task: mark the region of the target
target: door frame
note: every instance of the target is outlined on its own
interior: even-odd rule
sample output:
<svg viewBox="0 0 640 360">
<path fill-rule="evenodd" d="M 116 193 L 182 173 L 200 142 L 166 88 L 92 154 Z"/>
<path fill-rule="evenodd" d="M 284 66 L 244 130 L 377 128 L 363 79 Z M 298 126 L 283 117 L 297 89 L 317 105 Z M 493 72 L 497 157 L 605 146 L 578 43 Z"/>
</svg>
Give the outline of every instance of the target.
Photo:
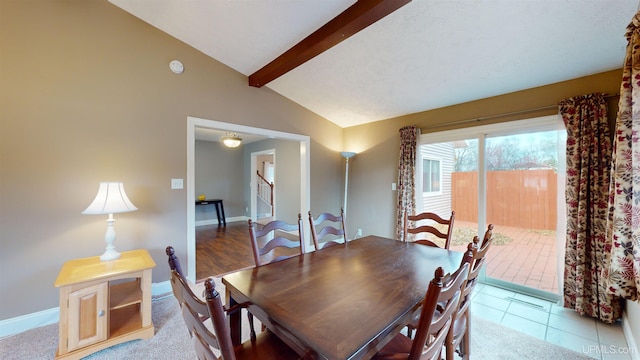
<svg viewBox="0 0 640 360">
<path fill-rule="evenodd" d="M 195 282 L 196 274 L 196 246 L 195 223 L 195 127 L 215 129 L 233 132 L 248 133 L 264 136 L 270 138 L 298 141 L 300 152 L 300 179 L 302 186 L 300 186 L 300 213 L 304 213 L 310 209 L 310 137 L 306 135 L 295 134 L 248 126 L 217 121 L 188 116 L 187 119 L 187 174 L 186 179 L 187 225 L 186 243 L 187 255 L 187 272 L 186 276 L 190 281 Z"/>
<path fill-rule="evenodd" d="M 273 154 L 274 164 L 274 169 L 275 167 L 276 150 L 274 149 L 261 150 L 263 151 L 252 152 L 250 157 L 251 159 L 251 169 L 250 202 L 250 216 L 253 221 L 257 221 L 257 196 L 258 190 L 256 186 L 257 182 L 257 176 L 256 172 L 258 169 L 257 157 L 260 155 Z M 274 219 L 277 216 L 276 203 L 275 189 L 274 188 L 273 201 L 273 215 Z M 275 173 L 274 176 L 274 183 L 276 183 L 275 180 Z"/>
</svg>

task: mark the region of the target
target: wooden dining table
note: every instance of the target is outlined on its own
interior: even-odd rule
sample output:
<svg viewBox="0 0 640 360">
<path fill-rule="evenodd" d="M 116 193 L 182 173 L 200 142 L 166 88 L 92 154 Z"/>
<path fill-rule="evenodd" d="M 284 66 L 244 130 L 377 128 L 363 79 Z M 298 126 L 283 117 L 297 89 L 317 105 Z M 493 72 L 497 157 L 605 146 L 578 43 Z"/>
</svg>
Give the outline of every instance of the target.
<svg viewBox="0 0 640 360">
<path fill-rule="evenodd" d="M 403 242 L 376 236 L 367 236 L 350 242 L 342 246 L 335 246 L 254 268 L 243 270 L 223 276 L 222 282 L 226 286 L 227 304 L 249 303 L 249 311 L 305 359 L 369 359 L 400 331 L 417 313 L 436 268 L 442 266 L 446 272 L 453 272 L 458 268 L 462 259 L 462 253 L 423 245 Z M 229 317 L 233 343 L 239 345 L 241 337 L 241 321 L 239 311 Z"/>
</svg>

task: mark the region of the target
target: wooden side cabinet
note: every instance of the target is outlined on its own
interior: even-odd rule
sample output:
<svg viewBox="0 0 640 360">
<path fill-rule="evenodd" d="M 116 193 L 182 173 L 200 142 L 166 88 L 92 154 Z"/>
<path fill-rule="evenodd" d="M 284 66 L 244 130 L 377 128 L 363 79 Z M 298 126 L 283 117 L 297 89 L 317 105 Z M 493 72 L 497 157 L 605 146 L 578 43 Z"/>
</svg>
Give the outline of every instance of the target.
<svg viewBox="0 0 640 360">
<path fill-rule="evenodd" d="M 154 336 L 154 328 L 151 318 L 151 278 L 152 270 L 156 265 L 147 250 L 141 249 L 121 253 L 121 257 L 113 260 L 103 261 L 97 256 L 67 261 L 62 268 L 53 286 L 60 288 L 59 344 L 55 359 L 79 359 L 100 350 L 117 344 L 136 339 L 148 339 Z"/>
</svg>

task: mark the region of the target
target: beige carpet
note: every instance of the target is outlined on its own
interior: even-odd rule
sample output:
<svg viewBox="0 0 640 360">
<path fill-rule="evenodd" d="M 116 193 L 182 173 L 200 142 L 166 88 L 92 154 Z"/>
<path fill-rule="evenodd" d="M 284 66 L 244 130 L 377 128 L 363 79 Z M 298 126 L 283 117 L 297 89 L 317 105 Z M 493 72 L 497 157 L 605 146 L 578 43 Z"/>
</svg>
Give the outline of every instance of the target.
<svg viewBox="0 0 640 360">
<path fill-rule="evenodd" d="M 176 301 L 169 293 L 167 297 L 155 298 L 152 304 L 152 316 L 156 332 L 155 336 L 149 340 L 136 340 L 105 349 L 85 358 L 90 359 L 128 360 L 133 359 L 197 359 Z M 485 360 L 518 359 L 518 360 L 539 359 L 569 360 L 592 359 L 584 355 L 549 343 L 476 317 L 472 321 L 472 359 Z M 22 360 L 53 359 L 57 348 L 58 328 L 56 323 L 27 331 L 17 335 L 0 340 L 0 360 Z M 244 326 L 248 326 L 245 315 L 243 316 Z"/>
</svg>

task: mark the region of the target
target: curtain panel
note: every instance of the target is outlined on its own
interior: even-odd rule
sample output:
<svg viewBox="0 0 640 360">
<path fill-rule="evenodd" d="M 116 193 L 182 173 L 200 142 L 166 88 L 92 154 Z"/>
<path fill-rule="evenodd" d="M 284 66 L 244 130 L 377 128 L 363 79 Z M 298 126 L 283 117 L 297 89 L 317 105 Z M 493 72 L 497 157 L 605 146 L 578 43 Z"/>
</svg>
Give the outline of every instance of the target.
<svg viewBox="0 0 640 360">
<path fill-rule="evenodd" d="M 566 172 L 567 232 L 564 274 L 564 307 L 575 309 L 580 314 L 597 318 L 607 323 L 614 323 L 621 315 L 621 305 L 619 299 L 608 292 L 606 279 L 603 275 L 606 259 L 611 247 L 606 237 L 606 228 L 608 216 L 608 196 L 610 177 L 611 147 L 606 104 L 603 94 L 593 94 L 566 99 L 560 102 L 558 107 L 567 131 L 566 158 Z"/>
<path fill-rule="evenodd" d="M 640 13 L 637 13 L 627 28 L 626 36 L 628 43 L 624 64 L 614 141 L 609 202 L 610 208 L 607 237 L 611 245 L 606 276 L 608 277 L 609 291 L 614 294 L 633 301 L 639 301 L 640 276 L 640 133 Z"/>
<path fill-rule="evenodd" d="M 414 215 L 416 209 L 415 198 L 415 171 L 416 167 L 417 147 L 420 132 L 416 125 L 413 125 L 400 128 L 400 148 L 398 174 L 396 221 L 396 240 L 403 240 L 403 222 L 405 210 Z"/>
</svg>

